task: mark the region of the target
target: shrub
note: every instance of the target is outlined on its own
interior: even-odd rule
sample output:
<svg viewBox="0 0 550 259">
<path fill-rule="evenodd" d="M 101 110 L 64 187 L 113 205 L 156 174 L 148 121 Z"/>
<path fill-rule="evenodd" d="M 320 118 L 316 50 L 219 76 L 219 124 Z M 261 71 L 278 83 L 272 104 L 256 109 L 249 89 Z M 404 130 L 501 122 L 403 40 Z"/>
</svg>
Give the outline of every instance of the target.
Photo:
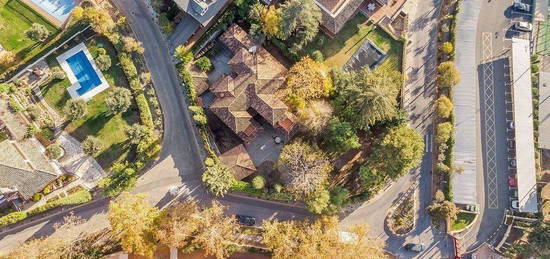
<svg viewBox="0 0 550 259">
<path fill-rule="evenodd" d="M 317 50 L 316 50 L 312 52 L 312 58 L 317 62 L 322 62 L 324 61 L 324 57 L 321 51 Z"/>
<path fill-rule="evenodd" d="M 451 114 L 453 110 L 453 104 L 450 99 L 445 96 L 442 96 L 437 99 L 437 113 L 440 117 L 444 118 L 448 118 Z"/>
<path fill-rule="evenodd" d="M 444 122 L 446 123 L 441 123 L 437 125 L 436 131 L 436 135 L 435 137 L 436 143 L 444 143 L 448 141 L 451 136 L 453 132 L 454 127 L 452 126 L 454 125 L 449 122 Z"/>
<path fill-rule="evenodd" d="M 24 109 L 23 107 L 18 100 L 13 97 L 10 97 L 9 102 L 8 100 L 8 105 L 11 110 L 16 113 L 23 111 Z"/>
<path fill-rule="evenodd" d="M 0 83 L 0 95 L 4 95 L 15 92 L 15 90 L 16 90 L 14 85 L 10 83 Z"/>
<path fill-rule="evenodd" d="M 4 67 L 8 67 L 14 63 L 15 63 L 16 59 L 16 56 L 14 52 L 12 51 L 4 51 L 0 53 L 0 66 Z"/>
<path fill-rule="evenodd" d="M 322 189 L 313 193 L 306 201 L 307 206 L 310 211 L 316 214 L 320 214 L 326 209 L 329 204 L 330 199 L 330 195 L 328 191 L 326 189 Z"/>
<path fill-rule="evenodd" d="M 159 21 L 162 31 L 166 34 L 170 34 L 172 33 L 174 29 L 172 24 L 169 20 L 165 13 L 162 13 L 159 17 Z"/>
<path fill-rule="evenodd" d="M 56 159 L 60 158 L 63 154 L 63 150 L 61 146 L 58 144 L 51 144 L 53 145 L 49 145 L 46 149 L 46 156 L 50 158 L 51 159 Z"/>
<path fill-rule="evenodd" d="M 205 56 L 204 56 L 200 58 L 196 61 L 197 66 L 204 72 L 207 72 L 211 70 L 212 69 L 212 65 L 210 59 Z"/>
<path fill-rule="evenodd" d="M 35 23 L 33 23 L 30 29 L 28 29 L 25 33 L 27 37 L 35 41 L 39 41 L 42 42 L 46 40 L 51 33 L 43 24 Z"/>
<path fill-rule="evenodd" d="M 34 121 L 39 121 L 42 116 L 42 110 L 36 105 L 32 105 L 27 108 L 27 112 L 29 113 L 29 117 Z"/>
<path fill-rule="evenodd" d="M 175 57 L 180 60 L 183 64 L 187 64 L 191 62 L 193 59 L 193 53 L 189 50 L 186 49 L 185 45 L 181 45 L 177 47 L 176 48 L 174 54 Z"/>
<path fill-rule="evenodd" d="M 252 179 L 252 185 L 255 189 L 259 190 L 264 188 L 266 183 L 266 181 L 264 177 L 260 175 L 256 176 Z"/>
<path fill-rule="evenodd" d="M 151 112 L 145 96 L 142 92 L 135 97 L 135 100 L 138 108 L 141 122 L 146 126 L 150 128 L 154 128 L 154 125 Z"/>
<path fill-rule="evenodd" d="M 274 187 L 273 187 L 276 192 L 279 193 L 282 191 L 283 186 L 280 184 L 275 184 Z"/>
<path fill-rule="evenodd" d="M 200 114 L 197 114 L 193 115 L 193 118 L 197 124 L 198 125 L 205 125 L 207 124 L 207 120 L 206 116 Z"/>
<path fill-rule="evenodd" d="M 81 118 L 85 115 L 87 111 L 86 107 L 87 107 L 86 103 L 82 100 L 76 99 L 70 99 L 66 104 L 63 109 L 64 113 L 68 116 L 69 120 L 73 121 L 77 120 Z"/>
<path fill-rule="evenodd" d="M 37 202 L 41 200 L 43 198 L 43 194 L 38 192 L 39 193 L 35 193 L 32 197 L 33 198 L 31 198 L 33 202 Z"/>
<path fill-rule="evenodd" d="M 139 54 L 143 54 L 144 50 L 144 49 L 141 42 L 138 41 L 132 37 L 131 37 L 126 36 L 122 38 L 123 47 L 123 51 L 128 52 L 134 52 Z"/>
<path fill-rule="evenodd" d="M 205 166 L 210 167 L 215 165 L 215 163 L 214 159 L 210 158 L 212 157 L 207 157 L 204 162 L 205 164 Z"/>
<path fill-rule="evenodd" d="M 452 61 L 445 61 L 447 62 L 443 62 L 437 67 L 437 71 L 438 73 L 437 78 L 438 82 L 441 87 L 451 87 L 457 85 L 460 81 L 460 76 L 458 70 L 455 65 Z"/>
<path fill-rule="evenodd" d="M 452 43 L 450 42 L 443 42 L 445 43 L 441 44 L 440 49 L 443 53 L 448 54 L 452 53 L 454 48 Z"/>
<path fill-rule="evenodd" d="M 109 92 L 109 95 L 105 101 L 106 106 L 108 107 L 111 112 L 111 113 L 116 114 L 124 112 L 131 106 L 132 102 L 132 98 L 130 90 L 123 88 L 119 87 L 115 87 L 114 89 Z"/>
<path fill-rule="evenodd" d="M 96 155 L 102 150 L 103 146 L 100 140 L 96 137 L 92 136 L 89 136 L 82 142 L 82 146 L 84 153 L 88 154 L 86 155 L 94 156 Z"/>
<path fill-rule="evenodd" d="M 131 144 L 138 144 L 143 141 L 147 140 L 152 137 L 153 132 L 152 131 L 149 127 L 142 125 L 136 123 L 126 129 L 126 132 L 128 136 L 128 138 Z"/>
<path fill-rule="evenodd" d="M 50 72 L 52 77 L 55 79 L 60 80 L 61 80 L 65 79 L 66 75 L 64 71 L 59 67 L 55 66 L 57 67 L 53 67 Z"/>
<path fill-rule="evenodd" d="M 27 127 L 25 135 L 25 138 L 29 138 L 39 133 L 40 131 L 40 129 L 38 127 L 31 123 L 32 124 L 28 124 Z"/>
<path fill-rule="evenodd" d="M 133 78 L 137 76 L 137 68 L 136 68 L 130 55 L 126 53 L 122 53 L 117 57 L 119 57 L 120 65 L 121 65 L 124 72 L 128 78 Z"/>
<path fill-rule="evenodd" d="M 207 167 L 205 172 L 202 175 L 202 181 L 206 184 L 208 191 L 212 193 L 217 196 L 222 196 L 232 187 L 235 180 L 233 175 L 230 170 L 223 166 L 219 164 L 211 167 Z"/>
<path fill-rule="evenodd" d="M 532 64 L 531 67 L 531 72 L 534 73 L 538 73 L 540 68 L 538 64 Z"/>
<path fill-rule="evenodd" d="M 18 212 L 13 212 L 6 215 L 2 217 L 0 217 L 0 226 L 4 226 L 6 225 L 15 223 L 27 218 L 27 213 L 24 211 L 16 211 Z"/>
<path fill-rule="evenodd" d="M 95 58 L 95 62 L 98 66 L 98 67 L 101 71 L 105 71 L 109 69 L 111 66 L 111 59 L 109 55 L 99 55 L 99 56 Z"/>
<path fill-rule="evenodd" d="M 132 78 L 134 79 L 130 79 L 130 88 L 134 91 L 141 91 L 143 90 L 143 86 L 140 80 L 136 78 Z"/>
<path fill-rule="evenodd" d="M 52 192 L 53 190 L 53 184 L 50 184 L 46 185 L 42 191 L 43 194 L 46 195 Z"/>
<path fill-rule="evenodd" d="M 28 212 L 28 216 L 32 216 L 54 208 L 62 206 L 73 205 L 85 203 L 92 200 L 92 196 L 90 192 L 86 190 L 80 190 L 76 192 L 65 197 L 52 201 L 46 203 L 33 209 Z"/>
</svg>

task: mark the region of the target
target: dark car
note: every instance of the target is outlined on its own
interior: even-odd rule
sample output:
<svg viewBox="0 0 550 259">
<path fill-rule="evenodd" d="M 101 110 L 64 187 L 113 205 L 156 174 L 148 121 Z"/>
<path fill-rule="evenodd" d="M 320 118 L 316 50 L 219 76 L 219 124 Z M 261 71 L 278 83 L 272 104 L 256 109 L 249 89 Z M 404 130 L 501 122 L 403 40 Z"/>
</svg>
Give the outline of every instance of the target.
<svg viewBox="0 0 550 259">
<path fill-rule="evenodd" d="M 513 5 L 513 9 L 517 11 L 528 13 L 530 12 L 530 6 L 527 4 L 519 2 L 515 2 Z"/>
<path fill-rule="evenodd" d="M 410 251 L 416 252 L 420 252 L 426 249 L 425 245 L 421 244 L 420 244 L 409 243 L 405 245 L 405 249 L 409 250 Z"/>
<path fill-rule="evenodd" d="M 239 223 L 243 225 L 250 226 L 254 226 L 256 224 L 256 220 L 255 218 L 251 216 L 241 215 L 236 215 L 236 217 Z"/>
</svg>

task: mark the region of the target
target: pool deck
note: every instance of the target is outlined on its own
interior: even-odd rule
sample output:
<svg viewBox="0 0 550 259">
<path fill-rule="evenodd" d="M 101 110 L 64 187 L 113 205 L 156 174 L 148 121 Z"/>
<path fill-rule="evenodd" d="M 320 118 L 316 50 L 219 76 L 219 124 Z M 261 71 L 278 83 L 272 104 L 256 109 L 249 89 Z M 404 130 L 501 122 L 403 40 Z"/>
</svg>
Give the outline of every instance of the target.
<svg viewBox="0 0 550 259">
<path fill-rule="evenodd" d="M 109 84 L 104 77 L 102 72 L 98 69 L 92 56 L 83 42 L 65 52 L 58 56 L 56 58 L 63 70 L 65 71 L 68 78 L 72 85 L 67 89 L 72 99 L 82 99 L 87 100 L 98 94 L 108 88 L 109 88 Z M 101 84 L 93 88 L 82 95 L 80 95 L 75 91 L 80 88 L 80 84 L 66 60 L 81 51 L 83 51 L 90 62 L 95 72 L 99 77 L 101 81 Z"/>
<path fill-rule="evenodd" d="M 61 21 L 59 20 L 55 17 L 33 2 L 29 0 L 18 0 L 23 3 L 39 14 L 50 23 L 56 27 L 60 29 L 65 21 Z M 69 19 L 65 20 L 68 21 Z"/>
</svg>

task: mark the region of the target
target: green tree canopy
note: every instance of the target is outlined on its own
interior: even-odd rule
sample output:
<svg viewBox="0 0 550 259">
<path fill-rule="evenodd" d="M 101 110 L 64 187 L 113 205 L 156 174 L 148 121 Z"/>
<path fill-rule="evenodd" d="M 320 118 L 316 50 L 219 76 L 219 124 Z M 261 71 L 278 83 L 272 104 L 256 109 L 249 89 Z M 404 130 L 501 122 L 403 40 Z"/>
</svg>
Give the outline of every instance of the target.
<svg viewBox="0 0 550 259">
<path fill-rule="evenodd" d="M 328 121 L 331 119 L 333 111 L 331 105 L 327 102 L 323 100 L 312 100 L 307 103 L 304 107 L 300 108 L 297 112 L 300 125 L 309 133 L 315 136 L 319 135 L 323 131 L 327 125 Z"/>
<path fill-rule="evenodd" d="M 445 96 L 442 96 L 438 98 L 436 102 L 437 112 L 438 116 L 442 117 L 443 118 L 449 118 L 453 111 L 453 104 L 449 98 Z"/>
<path fill-rule="evenodd" d="M 207 189 L 212 193 L 217 196 L 222 196 L 232 187 L 235 180 L 234 176 L 229 169 L 225 167 L 218 163 L 213 166 L 209 167 L 208 166 L 202 176 L 202 181 L 207 185 Z"/>
<path fill-rule="evenodd" d="M 290 0 L 283 3 L 280 7 L 281 13 L 280 17 L 281 21 L 282 39 L 288 39 L 291 45 L 290 50 L 295 56 L 309 42 L 317 35 L 322 16 L 320 9 L 314 1 L 310 0 Z"/>
<path fill-rule="evenodd" d="M 292 66 L 288 73 L 285 84 L 285 91 L 287 103 L 294 109 L 299 109 L 303 108 L 308 100 L 321 98 L 329 95 L 333 88 L 332 81 L 329 75 L 328 75 L 326 67 L 321 63 L 316 62 L 309 57 L 305 57 Z"/>
<path fill-rule="evenodd" d="M 96 57 L 95 61 L 101 71 L 105 71 L 109 69 L 111 66 L 111 59 L 109 55 L 104 54 Z"/>
<path fill-rule="evenodd" d="M 103 148 L 103 145 L 101 141 L 96 137 L 90 135 L 82 142 L 82 146 L 84 153 L 89 154 L 87 155 L 93 156 L 97 155 Z"/>
<path fill-rule="evenodd" d="M 439 203 L 435 203 L 427 207 L 426 209 L 429 215 L 435 218 L 440 220 L 444 220 L 448 219 L 452 221 L 453 220 L 455 220 L 459 212 L 459 210 L 453 202 L 446 200 L 444 201 Z"/>
<path fill-rule="evenodd" d="M 29 29 L 25 32 L 28 38 L 29 38 L 35 41 L 39 41 L 42 42 L 46 40 L 51 33 L 43 24 L 35 23 L 33 23 L 30 29 Z"/>
<path fill-rule="evenodd" d="M 334 74 L 335 82 L 335 94 L 334 103 L 338 115 L 358 129 L 366 129 L 370 126 L 380 121 L 392 119 L 398 114 L 397 103 L 397 99 L 401 86 L 401 76 L 400 72 L 379 68 L 372 70 L 366 67 L 358 72 L 338 72 Z"/>
<path fill-rule="evenodd" d="M 153 134 L 152 130 L 146 126 L 136 123 L 131 126 L 127 128 L 126 133 L 131 144 L 138 144 L 142 141 L 151 137 Z"/>
<path fill-rule="evenodd" d="M 455 65 L 452 61 L 441 62 L 440 64 L 437 68 L 437 73 L 438 71 L 437 78 L 438 82 L 441 87 L 452 87 L 456 85 L 460 82 L 460 75 Z"/>
<path fill-rule="evenodd" d="M 86 110 L 87 105 L 86 104 L 83 100 L 77 99 L 70 99 L 65 105 L 64 110 L 63 108 L 64 113 L 68 116 L 69 120 L 73 121 L 81 118 L 86 114 L 87 108 Z"/>
<path fill-rule="evenodd" d="M 328 123 L 324 137 L 324 141 L 329 150 L 332 152 L 340 153 L 345 152 L 351 149 L 360 147 L 359 137 L 357 135 L 351 124 L 345 121 L 341 121 L 338 117 L 333 117 Z"/>
<path fill-rule="evenodd" d="M 448 141 L 451 136 L 453 132 L 454 127 L 452 123 L 448 122 L 443 122 L 445 123 L 440 123 L 437 125 L 435 139 L 436 143 L 444 143 Z"/>
</svg>

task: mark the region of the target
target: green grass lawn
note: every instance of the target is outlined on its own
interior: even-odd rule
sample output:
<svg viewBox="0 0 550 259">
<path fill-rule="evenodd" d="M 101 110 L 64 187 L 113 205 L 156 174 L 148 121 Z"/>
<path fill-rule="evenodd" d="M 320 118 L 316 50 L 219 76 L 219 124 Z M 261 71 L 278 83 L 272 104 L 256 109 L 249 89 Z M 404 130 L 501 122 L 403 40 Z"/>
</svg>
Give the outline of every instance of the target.
<svg viewBox="0 0 550 259">
<path fill-rule="evenodd" d="M 0 44 L 7 50 L 14 51 L 19 59 L 24 59 L 29 55 L 36 54 L 46 43 L 35 42 L 26 37 L 25 32 L 27 30 L 31 27 L 33 23 L 39 23 L 45 25 L 52 33 L 54 35 L 58 33 L 58 29 L 33 10 L 18 0 L 0 0 Z M 5 68 L 0 68 L 1 73 Z"/>
<path fill-rule="evenodd" d="M 361 14 L 357 14 L 353 19 L 349 20 L 340 32 L 332 39 L 321 32 L 316 37 L 306 48 L 310 54 L 316 50 L 320 50 L 325 58 L 325 65 L 330 68 L 333 67 L 342 67 L 359 48 L 364 41 L 368 39 L 377 45 L 381 49 L 388 53 L 388 56 L 380 67 L 393 69 L 401 71 L 402 53 L 403 43 L 392 38 L 382 29 L 369 25 L 367 18 Z"/>
<path fill-rule="evenodd" d="M 474 220 L 477 214 L 460 212 L 457 216 L 457 218 L 456 220 L 452 222 L 451 229 L 451 231 L 456 231 L 461 230 L 468 226 Z"/>
<path fill-rule="evenodd" d="M 105 103 L 107 97 L 113 86 L 128 87 L 128 83 L 120 67 L 116 66 L 118 60 L 113 47 L 105 38 L 100 37 L 96 37 L 85 44 L 93 55 L 97 55 L 98 45 L 107 50 L 107 54 L 111 57 L 112 64 L 111 68 L 102 73 L 111 86 L 110 88 L 93 97 L 88 101 L 87 114 L 82 118 L 76 121 L 71 122 L 65 129 L 69 133 L 82 142 L 87 136 L 92 135 L 98 137 L 102 142 L 104 150 L 95 157 L 103 168 L 107 168 L 111 166 L 113 162 L 121 161 L 131 155 L 132 150 L 127 138 L 125 131 L 128 126 L 138 122 L 139 119 L 137 107 L 133 104 L 128 111 L 122 114 L 114 115 L 110 114 Z M 66 77 L 64 80 L 54 80 L 41 86 L 42 92 L 46 101 L 60 113 L 63 114 L 63 108 L 70 97 L 66 89 L 71 84 Z M 59 66 L 53 54 L 46 59 L 50 67 Z"/>
</svg>

